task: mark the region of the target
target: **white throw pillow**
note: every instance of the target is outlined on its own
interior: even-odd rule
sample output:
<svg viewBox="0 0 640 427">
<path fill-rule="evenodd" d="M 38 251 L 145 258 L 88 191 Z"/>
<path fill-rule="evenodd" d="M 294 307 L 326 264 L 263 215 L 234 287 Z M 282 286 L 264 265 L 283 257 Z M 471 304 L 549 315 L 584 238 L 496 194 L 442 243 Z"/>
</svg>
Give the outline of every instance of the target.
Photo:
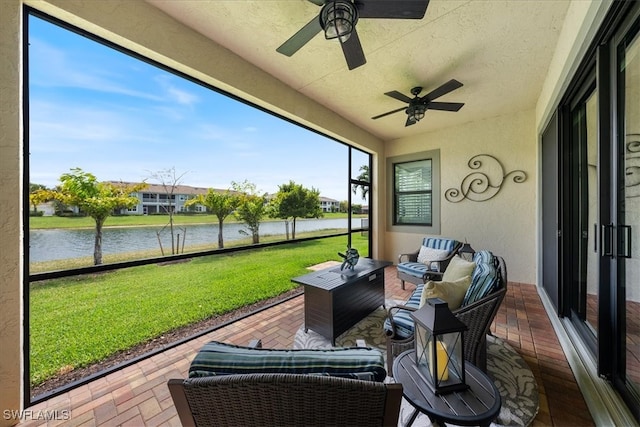
<svg viewBox="0 0 640 427">
<path fill-rule="evenodd" d="M 466 276 L 454 282 L 439 281 L 430 281 L 426 282 L 421 296 L 420 307 L 424 305 L 427 299 L 432 298 L 439 298 L 447 302 L 450 310 L 454 310 L 459 308 L 471 283 L 471 276 Z"/>
<path fill-rule="evenodd" d="M 424 263 L 424 264 L 437 261 L 441 261 L 447 258 L 449 251 L 447 250 L 430 248 L 425 246 L 421 246 L 420 250 L 417 257 L 417 262 Z"/>
<path fill-rule="evenodd" d="M 456 281 L 466 276 L 471 276 L 476 266 L 476 262 L 471 262 L 463 259 L 456 254 L 451 260 L 448 265 L 443 275 L 442 280 L 449 282 Z"/>
</svg>

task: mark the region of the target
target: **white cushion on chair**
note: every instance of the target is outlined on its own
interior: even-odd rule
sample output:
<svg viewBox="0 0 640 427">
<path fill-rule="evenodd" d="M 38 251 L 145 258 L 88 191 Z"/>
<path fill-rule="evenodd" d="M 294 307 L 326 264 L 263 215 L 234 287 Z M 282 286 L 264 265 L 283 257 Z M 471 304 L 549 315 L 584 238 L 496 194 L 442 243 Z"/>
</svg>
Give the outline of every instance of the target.
<svg viewBox="0 0 640 427">
<path fill-rule="evenodd" d="M 430 248 L 425 246 L 421 246 L 417 258 L 417 262 L 422 263 L 428 263 L 437 261 L 441 261 L 447 258 L 450 252 L 449 250 Z"/>
</svg>

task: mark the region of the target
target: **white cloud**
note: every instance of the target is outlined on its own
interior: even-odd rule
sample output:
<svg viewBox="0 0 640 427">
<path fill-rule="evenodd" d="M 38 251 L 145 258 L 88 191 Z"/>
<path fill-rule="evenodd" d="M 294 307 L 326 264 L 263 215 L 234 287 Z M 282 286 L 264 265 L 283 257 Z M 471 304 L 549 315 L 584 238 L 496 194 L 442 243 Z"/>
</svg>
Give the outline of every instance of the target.
<svg viewBox="0 0 640 427">
<path fill-rule="evenodd" d="M 198 97 L 190 93 L 181 90 L 174 87 L 168 88 L 168 92 L 171 96 L 171 98 L 180 104 L 190 106 L 194 104 L 198 99 Z"/>
<path fill-rule="evenodd" d="M 52 88 L 53 87 L 79 88 L 97 92 L 119 94 L 139 98 L 158 101 L 160 98 L 146 92 L 132 89 L 120 82 L 127 82 L 127 75 L 115 73 L 104 61 L 93 62 L 84 60 L 80 65 L 77 61 L 83 58 L 70 57 L 69 52 L 60 49 L 36 37 L 31 37 L 30 42 L 30 56 L 31 60 L 30 69 L 30 85 Z"/>
<path fill-rule="evenodd" d="M 158 75 L 153 80 L 165 91 L 166 101 L 173 104 L 175 102 L 179 104 L 191 107 L 199 102 L 199 97 L 193 92 L 178 88 L 176 85 L 172 84 L 173 76 L 165 75 Z"/>
</svg>

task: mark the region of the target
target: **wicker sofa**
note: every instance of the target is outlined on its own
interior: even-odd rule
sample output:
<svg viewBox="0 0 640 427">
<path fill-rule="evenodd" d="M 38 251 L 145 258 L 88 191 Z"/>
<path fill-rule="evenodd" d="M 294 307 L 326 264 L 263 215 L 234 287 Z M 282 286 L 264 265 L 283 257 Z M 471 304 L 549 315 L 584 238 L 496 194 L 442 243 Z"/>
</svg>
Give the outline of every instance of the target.
<svg viewBox="0 0 640 427">
<path fill-rule="evenodd" d="M 202 347 L 191 364 L 188 379 L 170 379 L 168 386 L 182 424 L 186 426 L 236 426 L 241 425 L 280 426 L 284 425 L 381 426 L 397 426 L 402 395 L 402 384 L 384 384 L 386 374 L 382 352 L 371 348 L 353 348 L 288 350 L 262 349 L 257 340 L 247 348 L 213 341 Z"/>
<path fill-rule="evenodd" d="M 455 315 L 468 326 L 469 330 L 464 333 L 465 359 L 486 372 L 486 336 L 490 331 L 491 324 L 507 291 L 507 272 L 506 265 L 502 257 L 494 255 L 487 251 L 481 251 L 475 254 L 474 259 L 476 266 L 471 277 L 471 284 L 459 308 L 452 310 Z M 387 342 L 387 369 L 391 369 L 394 357 L 406 350 L 414 347 L 414 325 L 409 313 L 419 308 L 426 284 L 419 284 L 408 300 L 403 304 L 388 308 L 388 314 L 384 326 Z"/>
</svg>

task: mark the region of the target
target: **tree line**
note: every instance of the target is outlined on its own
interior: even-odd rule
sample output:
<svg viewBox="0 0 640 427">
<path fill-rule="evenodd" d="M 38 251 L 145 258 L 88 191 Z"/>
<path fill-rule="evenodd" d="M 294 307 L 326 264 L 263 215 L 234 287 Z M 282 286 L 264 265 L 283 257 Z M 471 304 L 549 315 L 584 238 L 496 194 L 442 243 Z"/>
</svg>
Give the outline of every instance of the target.
<svg viewBox="0 0 640 427">
<path fill-rule="evenodd" d="M 193 206 L 198 204 L 203 206 L 218 219 L 218 248 L 224 248 L 223 228 L 225 220 L 231 215 L 245 224 L 252 238 L 253 245 L 259 243 L 259 232 L 260 222 L 266 217 L 281 219 L 285 221 L 288 241 L 290 228 L 291 238 L 295 239 L 297 218 L 319 218 L 323 216 L 320 204 L 318 189 L 305 187 L 292 181 L 279 186 L 278 192 L 272 197 L 258 191 L 256 185 L 245 180 L 244 182 L 232 182 L 229 189 L 222 191 L 211 188 L 203 195 L 196 195 L 185 202 L 185 207 Z M 75 206 L 85 215 L 95 220 L 94 265 L 102 265 L 102 242 L 103 226 L 106 219 L 119 209 L 130 209 L 138 204 L 139 198 L 131 195 L 149 187 L 146 182 L 135 184 L 104 182 L 99 182 L 94 175 L 79 168 L 74 168 L 59 177 L 60 184 L 55 189 L 49 189 L 41 185 L 31 184 L 29 198 L 30 202 L 34 207 L 41 203 L 55 201 L 68 206 Z M 177 176 L 174 168 L 152 174 L 151 178 L 163 185 L 168 196 L 172 195 L 184 174 Z M 169 225 L 171 236 L 171 254 L 179 253 L 180 247 L 174 243 L 173 208 L 169 197 L 164 208 L 169 216 Z"/>
</svg>

